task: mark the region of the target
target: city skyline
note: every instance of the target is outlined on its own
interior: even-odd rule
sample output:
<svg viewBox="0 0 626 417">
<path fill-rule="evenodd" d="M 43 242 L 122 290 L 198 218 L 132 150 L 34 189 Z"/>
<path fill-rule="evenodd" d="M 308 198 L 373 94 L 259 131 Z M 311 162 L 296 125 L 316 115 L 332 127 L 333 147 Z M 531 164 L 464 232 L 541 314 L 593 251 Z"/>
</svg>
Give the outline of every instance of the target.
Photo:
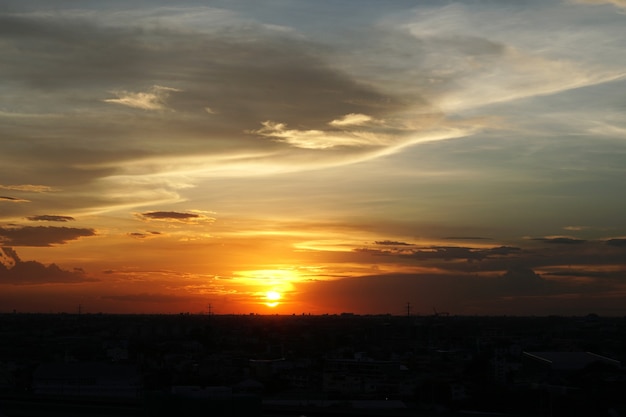
<svg viewBox="0 0 626 417">
<path fill-rule="evenodd" d="M 570 315 L 626 315 L 626 118 L 626 53 L 622 45 L 626 32 L 626 1 L 614 0 L 488 1 L 386 1 L 183 1 L 172 5 L 162 1 L 8 1 L 0 7 L 0 92 L 0 311 L 59 312 L 82 306 L 86 312 L 135 313 L 205 312 L 209 303 L 216 314 L 387 313 L 403 315 L 407 301 L 415 314 L 429 314 L 435 309 L 453 314 Z"/>
</svg>

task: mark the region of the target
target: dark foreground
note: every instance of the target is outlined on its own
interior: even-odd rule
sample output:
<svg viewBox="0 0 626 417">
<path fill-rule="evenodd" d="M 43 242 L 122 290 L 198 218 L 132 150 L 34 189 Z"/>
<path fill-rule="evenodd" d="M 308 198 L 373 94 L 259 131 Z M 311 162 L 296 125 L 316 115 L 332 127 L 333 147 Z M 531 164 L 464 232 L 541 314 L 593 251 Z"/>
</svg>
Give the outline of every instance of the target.
<svg viewBox="0 0 626 417">
<path fill-rule="evenodd" d="M 622 365 L 626 356 L 626 318 L 578 317 L 536 317 L 360 316 L 348 314 L 323 316 L 134 315 L 0 314 L 0 417 L 137 416 L 395 416 L 626 416 L 626 372 Z"/>
</svg>

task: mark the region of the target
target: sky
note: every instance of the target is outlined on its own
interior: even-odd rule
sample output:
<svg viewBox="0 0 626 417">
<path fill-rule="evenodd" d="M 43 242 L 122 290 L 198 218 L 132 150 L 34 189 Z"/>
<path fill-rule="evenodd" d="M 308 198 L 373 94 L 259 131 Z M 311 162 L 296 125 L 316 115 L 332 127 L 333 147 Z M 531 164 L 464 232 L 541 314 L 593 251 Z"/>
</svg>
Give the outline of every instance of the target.
<svg viewBox="0 0 626 417">
<path fill-rule="evenodd" d="M 411 314 L 516 315 L 626 315 L 626 76 L 626 0 L 321 1 L 301 0 L 130 1 L 4 0 L 0 10 L 0 312 L 60 312 L 236 314 L 406 314 L 408 302 Z"/>
</svg>

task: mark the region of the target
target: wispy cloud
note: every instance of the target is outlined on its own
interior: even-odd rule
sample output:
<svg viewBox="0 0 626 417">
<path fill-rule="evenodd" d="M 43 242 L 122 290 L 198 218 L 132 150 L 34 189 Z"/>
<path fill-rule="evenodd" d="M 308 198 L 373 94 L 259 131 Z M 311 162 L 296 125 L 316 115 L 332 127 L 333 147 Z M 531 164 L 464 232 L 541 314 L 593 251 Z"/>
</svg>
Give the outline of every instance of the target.
<svg viewBox="0 0 626 417">
<path fill-rule="evenodd" d="M 31 201 L 29 200 L 23 199 L 21 198 L 5 196 L 0 196 L 0 201 L 4 201 L 14 203 L 26 203 Z"/>
<path fill-rule="evenodd" d="M 128 236 L 137 239 L 144 239 L 156 237 L 163 234 L 160 232 L 155 231 L 152 231 L 148 232 L 134 232 L 128 233 Z"/>
<path fill-rule="evenodd" d="M 533 238 L 532 240 L 540 241 L 553 244 L 564 244 L 568 245 L 573 244 L 582 244 L 586 242 L 586 240 L 572 237 L 568 236 L 546 236 L 548 237 Z"/>
<path fill-rule="evenodd" d="M 59 191 L 54 188 L 49 186 L 39 185 L 26 184 L 18 185 L 0 185 L 0 189 L 19 191 L 34 192 L 41 193 L 46 192 Z"/>
<path fill-rule="evenodd" d="M 182 91 L 175 88 L 161 86 L 155 85 L 146 92 L 140 92 L 116 91 L 112 92 L 118 97 L 114 99 L 105 99 L 103 102 L 119 104 L 130 107 L 146 110 L 162 110 L 166 109 L 166 100 L 169 96 L 171 92 L 177 92 Z"/>
<path fill-rule="evenodd" d="M 251 133 L 272 138 L 277 141 L 286 143 L 297 148 L 310 149 L 326 149 L 342 147 L 384 146 L 394 141 L 394 137 L 390 135 L 368 131 L 332 131 L 288 129 L 286 124 L 269 121 L 265 121 L 262 128 L 257 130 L 252 130 Z M 347 126 L 355 123 L 349 123 L 342 126 Z"/>
<path fill-rule="evenodd" d="M 354 125 L 358 126 L 366 124 L 372 121 L 372 117 L 364 114 L 360 114 L 350 113 L 338 119 L 333 120 L 328 123 L 329 125 L 337 127 L 350 126 Z"/>
<path fill-rule="evenodd" d="M 626 9 L 626 0 L 569 0 L 570 2 L 578 4 L 599 5 L 603 5 L 608 4 L 612 5 L 618 8 Z"/>
</svg>

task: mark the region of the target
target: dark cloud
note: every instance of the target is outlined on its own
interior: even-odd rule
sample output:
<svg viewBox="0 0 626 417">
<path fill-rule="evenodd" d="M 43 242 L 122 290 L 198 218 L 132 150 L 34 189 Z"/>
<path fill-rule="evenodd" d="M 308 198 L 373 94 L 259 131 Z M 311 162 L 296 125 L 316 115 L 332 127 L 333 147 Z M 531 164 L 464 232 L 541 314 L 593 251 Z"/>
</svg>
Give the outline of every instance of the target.
<svg viewBox="0 0 626 417">
<path fill-rule="evenodd" d="M 546 243 L 557 244 L 563 244 L 567 245 L 572 244 L 581 244 L 587 242 L 586 240 L 567 237 L 544 237 L 542 238 L 534 238 L 531 240 L 546 242 Z"/>
<path fill-rule="evenodd" d="M 13 266 L 17 263 L 21 261 L 16 251 L 10 247 L 0 247 L 0 264 L 4 265 L 4 266 L 9 268 Z"/>
<path fill-rule="evenodd" d="M 0 227 L 0 242 L 2 245 L 13 246 L 51 246 L 55 244 L 63 244 L 81 237 L 93 236 L 97 233 L 92 229 L 84 228 L 75 228 L 48 226 L 23 226 L 21 227 Z"/>
<path fill-rule="evenodd" d="M 3 68 L 12 78 L 16 78 L 42 89 L 58 89 L 71 84 L 73 78 L 77 84 L 98 82 L 98 77 L 106 78 L 115 75 L 120 80 L 133 75 L 139 76 L 138 67 L 133 71 L 134 65 L 142 55 L 130 29 L 105 29 L 88 19 L 61 17 L 56 18 L 32 16 L 0 15 L 0 37 L 23 47 L 19 54 L 14 55 L 15 61 Z M 41 59 L 41 66 L 27 65 L 34 55 Z M 122 63 L 122 58 L 129 59 L 126 63 Z"/>
<path fill-rule="evenodd" d="M 500 255 L 504 256 L 515 253 L 519 253 L 523 250 L 522 249 L 518 247 L 504 246 L 498 246 L 500 247 L 496 247 L 483 250 L 488 255 Z"/>
<path fill-rule="evenodd" d="M 31 216 L 27 217 L 28 220 L 35 221 L 44 221 L 63 222 L 72 221 L 76 219 L 70 216 L 54 215 L 37 215 L 35 216 Z"/>
<path fill-rule="evenodd" d="M 626 238 L 613 238 L 615 239 L 610 239 L 606 241 L 606 244 L 610 246 L 619 247 L 626 247 Z"/>
<path fill-rule="evenodd" d="M 458 237 L 445 237 L 442 239 L 449 240 L 492 240 L 492 239 L 487 237 L 469 236 L 462 236 Z"/>
<path fill-rule="evenodd" d="M 10 258 L 11 262 L 7 264 L 0 261 L 0 284 L 24 285 L 47 284 L 55 283 L 62 284 L 88 282 L 98 281 L 88 276 L 80 267 L 70 271 L 62 269 L 54 263 L 47 266 L 36 261 L 22 261 L 14 250 L 8 247 L 0 248 L 4 258 Z"/>
<path fill-rule="evenodd" d="M 458 314 L 484 313 L 483 306 L 488 300 L 506 308 L 506 304 L 501 299 L 511 293 L 499 278 L 480 277 L 468 274 L 384 274 L 296 284 L 298 289 L 307 297 L 301 302 L 306 304 L 308 300 L 323 300 L 323 306 L 335 310 L 346 309 L 346 300 L 350 300 L 350 308 L 355 312 L 367 312 L 404 314 L 407 301 L 411 303 L 414 314 L 431 314 L 434 306 L 437 310 Z M 491 314 L 498 310 L 492 309 Z"/>
<path fill-rule="evenodd" d="M 144 25 L 137 21 L 114 26 L 85 17 L 52 17 L 4 15 L 0 21 L 0 37 L 20 48 L 20 53 L 2 67 L 7 76 L 39 88 L 52 89 L 66 88 L 78 85 L 101 86 L 106 90 L 129 90 L 126 86 L 145 85 L 146 80 L 154 80 L 153 84 L 168 86 L 175 80 L 182 91 L 171 102 L 172 106 L 206 114 L 205 107 L 215 107 L 220 115 L 248 120 L 251 114 L 255 114 L 253 128 L 262 120 L 281 118 L 281 123 L 302 122 L 302 115 L 307 115 L 322 124 L 342 114 L 389 106 L 389 99 L 334 69 L 323 58 L 330 59 L 328 48 L 320 46 L 288 33 L 270 30 L 259 24 L 237 22 L 223 23 L 223 28 L 202 32 Z M 298 96 L 302 113 L 288 104 Z M 40 65 L 26 65 L 36 58 Z M 331 108 L 319 108 L 320 101 L 325 103 Z"/>
<path fill-rule="evenodd" d="M 411 246 L 412 244 L 404 242 L 399 241 L 395 241 L 386 240 L 382 241 L 375 241 L 375 244 L 379 245 L 398 246 Z"/>
<path fill-rule="evenodd" d="M 140 219 L 146 221 L 153 221 L 176 222 L 189 224 L 210 223 L 215 221 L 216 218 L 210 217 L 203 213 L 178 212 L 174 211 L 154 211 L 152 212 L 136 213 L 136 216 Z M 159 232 L 149 232 L 153 235 L 159 234 Z"/>
<path fill-rule="evenodd" d="M 622 276 L 625 271 L 600 271 L 578 270 L 564 270 L 562 271 L 546 272 L 542 274 L 545 276 L 570 277 L 582 277 L 605 278 L 609 278 L 617 276 Z"/>
<path fill-rule="evenodd" d="M 200 217 L 200 215 L 192 213 L 179 212 L 169 211 L 156 211 L 154 212 L 150 212 L 140 213 L 141 216 L 148 219 L 166 219 L 164 220 L 171 219 L 180 220 L 195 219 Z"/>
<path fill-rule="evenodd" d="M 376 255 L 394 255 L 423 260 L 448 260 L 461 259 L 471 261 L 478 260 L 482 260 L 489 257 L 497 256 L 501 257 L 519 253 L 522 248 L 504 246 L 489 248 L 478 248 L 451 246 L 433 246 L 416 249 L 397 248 L 397 246 L 410 246 L 409 244 L 405 244 L 393 242 L 386 243 L 375 242 L 375 244 L 391 246 L 387 249 L 375 249 L 365 248 L 357 249 L 358 252 L 369 253 Z"/>
<path fill-rule="evenodd" d="M 442 271 L 466 273 L 498 272 L 508 270 L 513 267 L 552 272 L 564 271 L 563 266 L 567 266 L 568 270 L 591 271 L 611 270 L 610 277 L 617 278 L 624 270 L 624 253 L 619 241 L 614 244 L 591 240 L 581 244 L 557 244 L 544 241 L 542 246 L 537 246 L 538 241 L 525 247 L 503 246 L 490 247 L 452 246 L 406 247 L 401 246 L 369 247 L 357 249 L 353 253 L 352 262 L 373 262 L 367 256 L 383 256 L 389 258 L 393 257 L 395 262 L 406 265 L 418 265 L 422 267 L 436 268 Z M 601 276 L 591 273 L 584 276 L 601 279 Z"/>
<path fill-rule="evenodd" d="M 433 306 L 440 311 L 447 311 L 453 314 L 586 314 L 590 311 L 602 311 L 607 308 L 606 302 L 614 306 L 616 298 L 622 302 L 622 306 L 610 314 L 626 314 L 626 299 L 618 289 L 619 283 L 608 283 L 603 280 L 586 280 L 582 283 L 575 279 L 568 281 L 565 276 L 555 280 L 547 279 L 530 268 L 520 266 L 511 268 L 497 275 L 472 273 L 410 274 L 381 274 L 322 281 L 296 283 L 297 290 L 303 294 L 302 304 L 317 307 L 315 300 L 324 300 L 319 305 L 335 311 L 350 308 L 355 312 L 369 312 L 403 314 L 407 302 L 411 302 L 414 314 L 431 314 Z M 351 300 L 347 308 L 346 300 Z"/>
<path fill-rule="evenodd" d="M 155 237 L 162 234 L 160 232 L 150 231 L 148 232 L 134 232 L 128 233 L 128 236 L 133 238 L 142 239 L 150 238 Z"/>
<path fill-rule="evenodd" d="M 0 201 L 5 201 L 17 203 L 27 202 L 31 202 L 29 200 L 18 198 L 6 196 L 0 196 Z"/>
<path fill-rule="evenodd" d="M 529 295 L 548 294 L 553 292 L 553 285 L 550 281 L 545 280 L 538 274 L 531 269 L 523 267 L 519 267 L 517 268 L 509 269 L 498 279 L 496 288 L 504 295 L 520 296 Z"/>
</svg>

